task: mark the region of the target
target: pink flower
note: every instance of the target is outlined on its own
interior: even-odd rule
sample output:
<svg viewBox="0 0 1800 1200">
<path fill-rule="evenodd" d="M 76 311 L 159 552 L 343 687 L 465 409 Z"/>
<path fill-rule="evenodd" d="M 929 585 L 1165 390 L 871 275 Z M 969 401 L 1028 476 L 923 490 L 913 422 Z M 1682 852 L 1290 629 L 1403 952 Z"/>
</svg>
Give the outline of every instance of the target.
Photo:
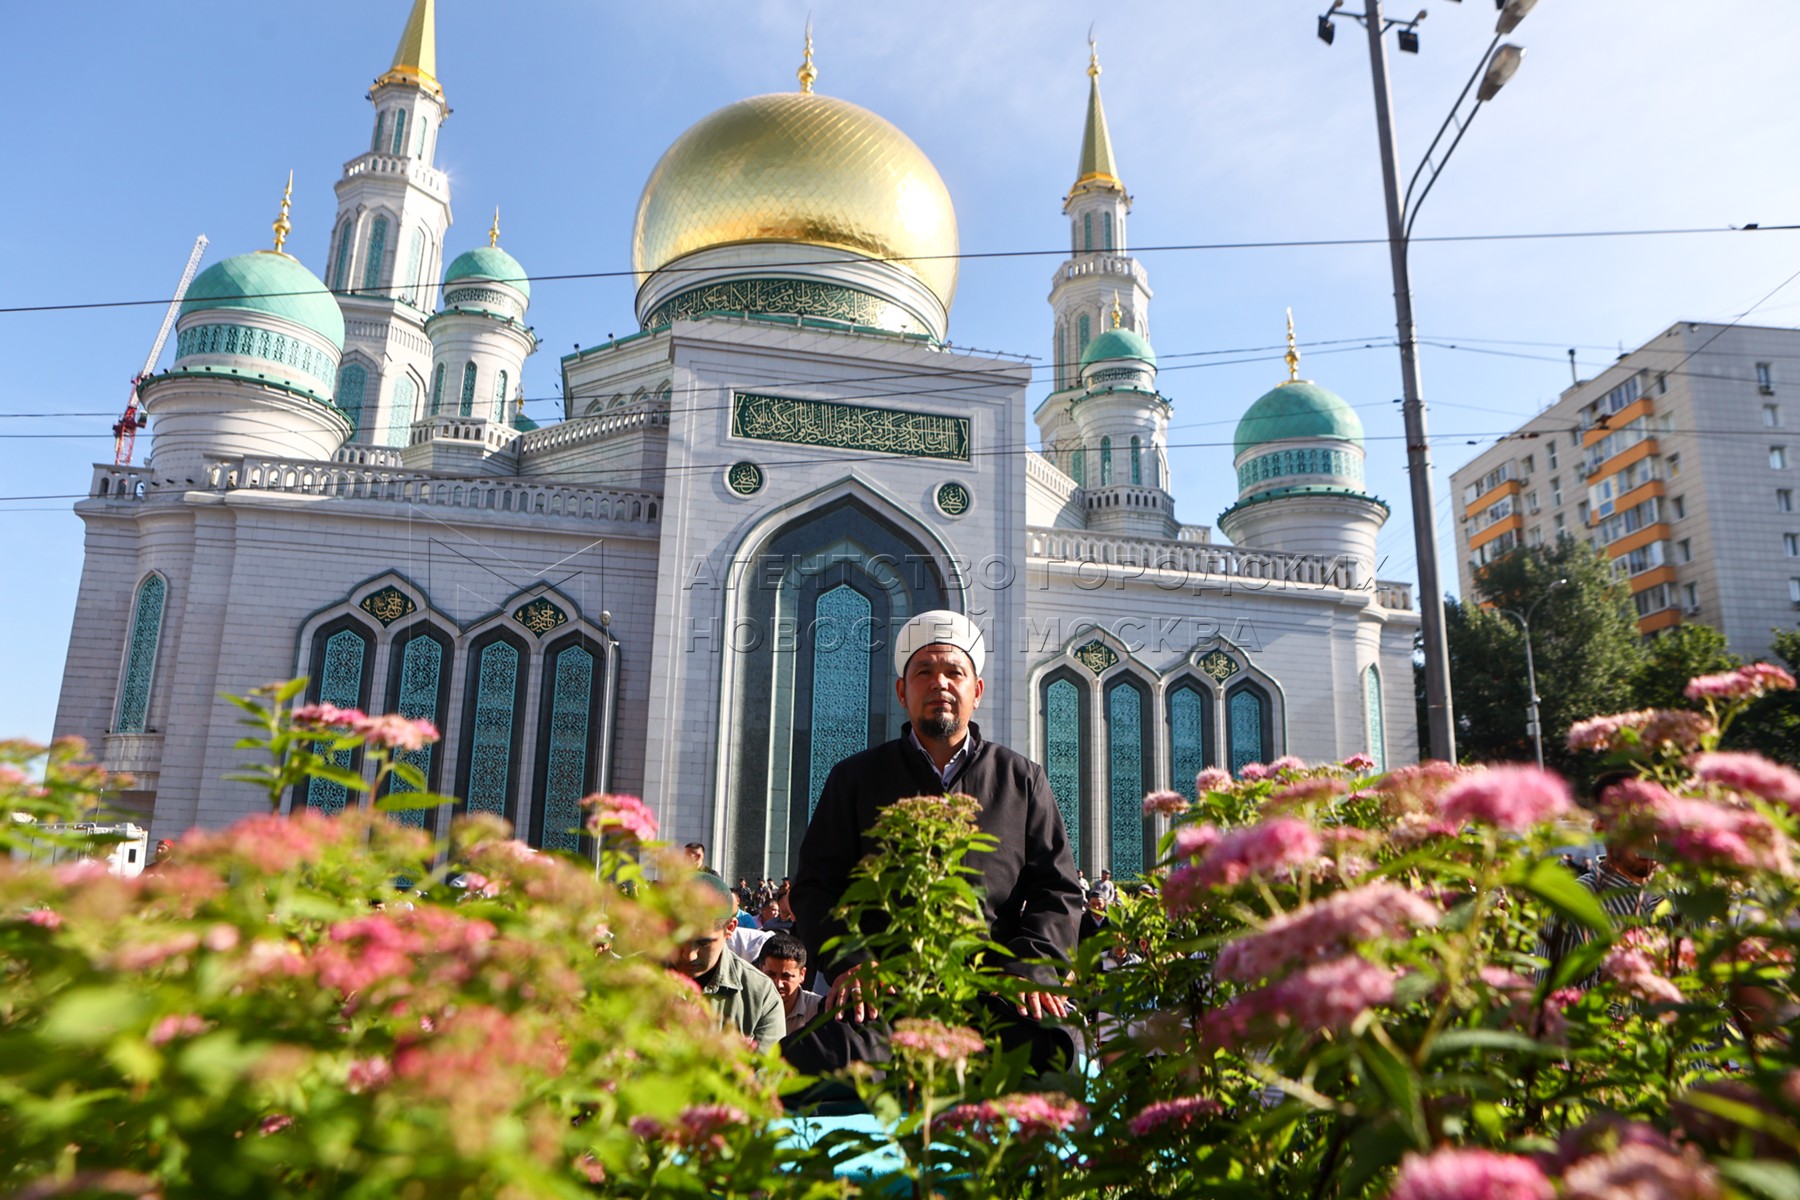
<svg viewBox="0 0 1800 1200">
<path fill-rule="evenodd" d="M 1222 831 L 1212 824 L 1207 824 L 1183 826 L 1177 830 L 1174 846 L 1175 855 L 1179 858 L 1190 858 L 1203 853 L 1219 841 L 1223 835 Z"/>
<path fill-rule="evenodd" d="M 1089 1115 L 1084 1105 L 1067 1097 L 1051 1093 L 1016 1093 L 984 1102 L 958 1105 L 945 1112 L 939 1121 L 946 1127 L 956 1129 L 993 1127 L 1008 1123 L 1014 1126 L 1014 1135 L 1025 1142 L 1052 1134 L 1060 1133 L 1086 1123 Z"/>
<path fill-rule="evenodd" d="M 1800 813 L 1800 773 L 1755 754 L 1735 752 L 1712 752 L 1697 755 L 1690 764 L 1695 776 L 1701 781 L 1752 794 L 1767 800 L 1784 804 Z"/>
<path fill-rule="evenodd" d="M 587 823 L 590 832 L 619 834 L 630 840 L 651 841 L 657 837 L 658 828 L 655 816 L 639 797 L 626 794 L 595 794 L 584 799 L 581 804 L 592 811 Z"/>
<path fill-rule="evenodd" d="M 63 923 L 63 917 L 54 910 L 47 908 L 36 908 L 27 913 L 25 919 L 28 924 L 53 931 L 59 929 Z"/>
<path fill-rule="evenodd" d="M 390 1082 L 393 1076 L 392 1066 L 387 1058 L 378 1055 L 367 1058 L 353 1060 L 347 1069 L 346 1090 L 354 1095 L 379 1088 Z"/>
<path fill-rule="evenodd" d="M 1173 919 L 1181 919 L 1199 914 L 1207 903 L 1209 889 L 1201 883 L 1201 872 L 1199 867 L 1191 864 L 1185 864 L 1174 869 L 1165 881 L 1161 894 L 1161 901 L 1169 917 Z"/>
<path fill-rule="evenodd" d="M 636 1136 L 645 1140 L 654 1141 L 663 1139 L 666 1128 L 661 1121 L 646 1115 L 635 1115 L 628 1122 L 628 1129 Z"/>
<path fill-rule="evenodd" d="M 175 1039 L 197 1036 L 208 1028 L 208 1023 L 197 1015 L 189 1014 L 171 1014 L 160 1019 L 150 1032 L 147 1039 L 152 1046 L 162 1046 Z"/>
<path fill-rule="evenodd" d="M 1479 1149 L 1445 1148 L 1426 1156 L 1407 1154 L 1387 1200 L 1551 1200 L 1553 1193 L 1550 1181 L 1531 1159 Z"/>
<path fill-rule="evenodd" d="M 1692 750 L 1718 730 L 1711 716 L 1706 713 L 1677 709 L 1645 709 L 1591 718 L 1571 726 L 1567 740 L 1570 749 L 1603 753 L 1640 746 Z"/>
<path fill-rule="evenodd" d="M 354 708 L 344 709 L 328 703 L 316 703 L 296 707 L 292 713 L 292 723 L 298 728 L 317 731 L 333 729 L 352 729 L 369 719 L 363 711 Z"/>
<path fill-rule="evenodd" d="M 1239 768 L 1237 772 L 1239 779 L 1246 781 L 1258 781 L 1271 777 L 1271 768 L 1259 763 L 1252 762 L 1245 764 Z"/>
<path fill-rule="evenodd" d="M 434 724 L 428 720 L 413 720 L 396 713 L 364 718 L 354 723 L 354 730 L 364 738 L 366 744 L 386 749 L 407 752 L 417 751 L 439 740 L 440 735 Z"/>
<path fill-rule="evenodd" d="M 1609 1154 L 1588 1156 L 1568 1168 L 1562 1176 L 1564 1200 L 1716 1200 L 1722 1194 L 1716 1172 L 1705 1162 L 1647 1142 L 1624 1144 Z"/>
<path fill-rule="evenodd" d="M 1685 861 L 1730 871 L 1759 870 L 1784 874 L 1792 872 L 1792 848 L 1783 832 L 1756 810 L 1711 800 L 1677 796 L 1651 780 L 1629 778 L 1607 789 L 1602 798 L 1603 809 L 1621 836 L 1634 841 L 1659 841 Z"/>
<path fill-rule="evenodd" d="M 1158 1131 L 1179 1132 L 1220 1114 L 1224 1108 L 1218 1100 L 1208 1097 L 1185 1097 L 1152 1103 L 1144 1108 L 1128 1125 L 1134 1137 L 1142 1138 Z"/>
<path fill-rule="evenodd" d="M 1320 776 L 1309 778 L 1302 778 L 1285 784 L 1274 791 L 1268 798 L 1266 805 L 1267 810 L 1287 810 L 1311 804 L 1328 803 L 1347 793 L 1349 789 L 1342 779 L 1329 776 Z"/>
<path fill-rule="evenodd" d="M 1279 773 L 1285 771 L 1298 771 L 1306 769 L 1306 763 L 1300 758 L 1290 755 L 1284 755 L 1276 759 L 1267 766 L 1271 773 Z"/>
<path fill-rule="evenodd" d="M 130 973 L 153 969 L 171 960 L 192 952 L 201 945 L 201 936 L 188 930 L 155 942 L 134 942 L 123 945 L 114 953 L 113 964 L 116 969 Z"/>
<path fill-rule="evenodd" d="M 1721 698 L 1734 699 L 1757 697 L 1771 690 L 1793 690 L 1796 685 L 1794 677 L 1783 668 L 1764 662 L 1755 662 L 1727 672 L 1697 677 L 1689 682 L 1684 693 L 1687 698 L 1696 700 Z"/>
<path fill-rule="evenodd" d="M 1446 819 L 1459 823 L 1474 821 L 1510 831 L 1520 831 L 1562 815 L 1571 806 L 1568 786 L 1559 776 L 1535 767 L 1503 765 L 1489 768 L 1465 777 L 1449 787 L 1439 799 L 1439 810 Z"/>
<path fill-rule="evenodd" d="M 1628 994 L 1651 1004 L 1681 1004 L 1684 998 L 1678 986 L 1657 972 L 1649 957 L 1642 951 L 1634 948 L 1614 949 L 1602 962 L 1602 973 Z"/>
<path fill-rule="evenodd" d="M 1185 797 L 1174 791 L 1155 791 L 1144 796 L 1143 809 L 1145 817 L 1156 816 L 1178 816 L 1187 810 L 1189 803 Z"/>
<path fill-rule="evenodd" d="M 715 1104 L 690 1106 L 682 1111 L 677 1121 L 682 1146 L 688 1150 L 715 1153 L 724 1151 L 727 1145 L 725 1135 L 732 1127 L 747 1125 L 748 1117 L 743 1111 L 730 1105 Z"/>
<path fill-rule="evenodd" d="M 1260 931 L 1227 944 L 1219 953 L 1214 973 L 1221 978 L 1243 983 L 1277 975 L 1299 964 L 1335 956 L 1359 944 L 1382 938 L 1408 937 L 1417 928 L 1435 926 L 1441 911 L 1423 898 L 1389 881 L 1376 883 L 1344 891 L 1275 918 Z"/>
<path fill-rule="evenodd" d="M 293 1123 L 293 1116 L 285 1114 L 271 1114 L 263 1119 L 259 1126 L 259 1132 L 261 1136 L 269 1136 L 289 1128 Z"/>
<path fill-rule="evenodd" d="M 1568 1027 L 1567 1010 L 1582 999 L 1584 992 L 1580 988 L 1566 987 L 1548 994 L 1539 1012 L 1542 1036 L 1555 1043 L 1561 1044 L 1566 1041 Z"/>
<path fill-rule="evenodd" d="M 938 1021 L 919 1018 L 906 1018 L 895 1022 L 889 1042 L 895 1049 L 952 1063 L 962 1062 L 986 1049 L 986 1043 L 979 1033 L 971 1028 L 948 1025 Z"/>
<path fill-rule="evenodd" d="M 1199 865 L 1199 882 L 1206 887 L 1235 886 L 1251 876 L 1271 876 L 1281 869 L 1300 866 L 1319 856 L 1323 844 L 1311 825 L 1301 819 L 1284 817 L 1267 821 L 1226 834 L 1207 850 Z"/>
<path fill-rule="evenodd" d="M 1372 771 L 1376 766 L 1376 762 L 1368 753 L 1358 752 L 1343 760 L 1342 766 L 1354 772 L 1365 772 Z"/>
<path fill-rule="evenodd" d="M 1294 1029 L 1311 1032 L 1328 1030 L 1343 1033 L 1366 1009 L 1392 1001 L 1396 974 L 1352 953 L 1338 958 L 1313 964 L 1270 985 L 1244 993 L 1204 1018 L 1203 1041 L 1212 1046 L 1234 1046 Z"/>
<path fill-rule="evenodd" d="M 1229 772 L 1217 767 L 1208 767 L 1198 773 L 1195 781 L 1196 795 L 1204 795 L 1211 792 L 1227 790 L 1234 784 Z"/>
</svg>

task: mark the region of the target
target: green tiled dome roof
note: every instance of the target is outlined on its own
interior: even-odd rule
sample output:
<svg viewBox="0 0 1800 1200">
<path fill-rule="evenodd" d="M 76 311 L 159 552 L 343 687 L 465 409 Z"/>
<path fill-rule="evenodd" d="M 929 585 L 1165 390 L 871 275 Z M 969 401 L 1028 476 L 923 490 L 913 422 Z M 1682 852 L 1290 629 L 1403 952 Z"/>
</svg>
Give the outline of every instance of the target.
<svg viewBox="0 0 1800 1200">
<path fill-rule="evenodd" d="M 1334 393 L 1309 381 L 1293 381 L 1276 387 L 1257 400 L 1244 415 L 1237 427 L 1234 455 L 1262 444 L 1293 439 L 1329 439 L 1350 442 L 1362 447 L 1363 430 L 1360 420 L 1348 403 Z"/>
<path fill-rule="evenodd" d="M 1095 362 L 1114 359 L 1139 359 L 1155 367 L 1157 359 L 1149 341 L 1138 333 L 1124 328 L 1114 328 L 1105 331 L 1091 341 L 1080 357 L 1080 367 L 1085 368 Z"/>
<path fill-rule="evenodd" d="M 530 285 L 523 266 L 508 253 L 495 246 L 484 246 L 464 252 L 453 261 L 446 272 L 444 281 L 446 285 L 463 280 L 482 280 L 502 282 L 520 292 L 529 300 L 530 296 Z"/>
<path fill-rule="evenodd" d="M 183 316 L 196 311 L 241 311 L 265 313 L 292 321 L 322 336 L 341 352 L 345 337 L 344 320 L 337 301 L 318 278 L 294 258 L 275 251 L 258 251 L 228 258 L 210 266 L 193 281 L 180 309 Z"/>
</svg>

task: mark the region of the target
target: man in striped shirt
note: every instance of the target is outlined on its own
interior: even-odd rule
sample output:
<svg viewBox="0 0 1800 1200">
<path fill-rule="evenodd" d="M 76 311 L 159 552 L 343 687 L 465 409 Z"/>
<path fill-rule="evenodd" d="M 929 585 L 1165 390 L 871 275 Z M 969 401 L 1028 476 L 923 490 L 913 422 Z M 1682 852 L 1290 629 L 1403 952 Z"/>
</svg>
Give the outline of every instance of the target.
<svg viewBox="0 0 1800 1200">
<path fill-rule="evenodd" d="M 1603 801 L 1606 792 L 1619 782 L 1636 776 L 1632 771 L 1612 771 L 1600 777 L 1590 793 L 1598 805 L 1593 827 L 1605 844 L 1605 851 L 1592 870 L 1578 876 L 1578 882 L 1598 898 L 1602 907 L 1617 926 L 1641 926 L 1656 921 L 1666 925 L 1670 919 L 1664 907 L 1664 896 L 1647 888 L 1660 864 L 1614 835 L 1613 818 Z M 1540 979 L 1577 948 L 1592 940 L 1592 931 L 1583 925 L 1560 917 L 1553 919 L 1540 936 L 1536 954 L 1547 962 Z M 1568 985 L 1586 990 L 1599 980 L 1598 968 L 1579 981 L 1570 981 Z"/>
</svg>

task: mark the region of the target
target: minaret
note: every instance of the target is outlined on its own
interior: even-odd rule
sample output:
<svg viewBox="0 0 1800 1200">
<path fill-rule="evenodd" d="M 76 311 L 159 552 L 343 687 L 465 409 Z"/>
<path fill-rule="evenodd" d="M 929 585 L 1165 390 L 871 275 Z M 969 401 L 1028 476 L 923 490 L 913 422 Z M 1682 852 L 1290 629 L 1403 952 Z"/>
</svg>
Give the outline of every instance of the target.
<svg viewBox="0 0 1800 1200">
<path fill-rule="evenodd" d="M 1148 307 L 1152 294 L 1144 267 L 1127 254 L 1126 221 L 1132 202 L 1118 174 L 1098 81 L 1101 73 L 1096 44 L 1090 37 L 1089 92 L 1084 131 L 1075 180 L 1064 200 L 1062 209 L 1067 218 L 1072 256 L 1057 268 L 1048 298 L 1053 310 L 1051 394 L 1036 412 L 1045 454 L 1067 473 L 1073 430 L 1067 411 L 1071 398 L 1082 389 L 1080 363 L 1089 343 L 1112 327 L 1116 300 L 1120 328 L 1148 339 Z"/>
<path fill-rule="evenodd" d="M 376 80 L 367 96 L 374 109 L 374 126 L 368 149 L 347 162 L 337 188 L 338 212 L 324 273 L 327 285 L 337 294 L 346 319 L 347 339 L 337 389 L 341 399 L 360 397 L 361 419 L 355 442 L 404 446 L 411 423 L 420 413 L 433 354 L 423 324 L 436 305 L 445 233 L 452 221 L 447 175 L 432 166 L 439 130 L 449 111 L 436 71 L 434 0 L 415 0 L 390 68 Z"/>
</svg>

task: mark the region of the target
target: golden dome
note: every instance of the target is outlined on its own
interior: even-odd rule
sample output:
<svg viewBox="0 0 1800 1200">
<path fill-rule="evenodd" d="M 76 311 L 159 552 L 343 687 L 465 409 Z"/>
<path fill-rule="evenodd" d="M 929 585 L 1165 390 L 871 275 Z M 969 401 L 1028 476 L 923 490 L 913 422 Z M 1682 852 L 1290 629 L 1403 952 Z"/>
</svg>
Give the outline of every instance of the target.
<svg viewBox="0 0 1800 1200">
<path fill-rule="evenodd" d="M 956 287 L 958 239 L 954 210 L 947 188 L 929 159 L 904 133 L 884 119 L 847 101 L 807 91 L 755 96 L 720 109 L 693 125 L 670 147 L 652 171 L 639 202 L 633 238 L 633 262 L 641 285 L 655 271 L 694 251 L 739 243 L 774 242 L 835 248 L 887 260 L 915 276 L 949 308 Z"/>
</svg>

